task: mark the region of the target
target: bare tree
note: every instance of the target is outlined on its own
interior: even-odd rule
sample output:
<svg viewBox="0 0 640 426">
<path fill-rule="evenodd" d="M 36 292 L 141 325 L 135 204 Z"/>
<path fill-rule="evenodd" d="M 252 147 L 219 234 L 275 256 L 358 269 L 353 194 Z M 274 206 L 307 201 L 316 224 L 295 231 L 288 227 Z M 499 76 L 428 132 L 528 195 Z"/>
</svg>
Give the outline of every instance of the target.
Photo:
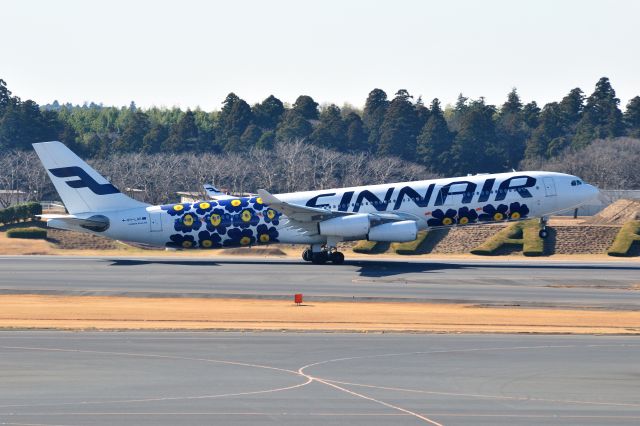
<svg viewBox="0 0 640 426">
<path fill-rule="evenodd" d="M 561 172 L 579 176 L 588 182 L 594 184 L 602 189 L 640 189 L 640 173 L 638 173 L 638 164 L 640 164 L 640 139 L 624 138 L 597 140 L 579 151 L 568 151 L 556 158 L 547 161 L 538 159 L 528 160 L 521 164 L 521 168 Z"/>
</svg>

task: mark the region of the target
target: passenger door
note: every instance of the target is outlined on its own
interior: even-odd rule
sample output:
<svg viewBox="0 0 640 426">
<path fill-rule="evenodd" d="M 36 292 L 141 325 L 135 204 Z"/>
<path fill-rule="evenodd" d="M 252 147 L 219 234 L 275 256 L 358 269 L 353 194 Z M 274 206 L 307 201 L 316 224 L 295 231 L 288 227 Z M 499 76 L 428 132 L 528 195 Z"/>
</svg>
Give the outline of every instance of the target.
<svg viewBox="0 0 640 426">
<path fill-rule="evenodd" d="M 149 218 L 150 228 L 151 232 L 157 232 L 162 231 L 162 212 L 152 212 L 149 214 Z"/>
<path fill-rule="evenodd" d="M 548 197 L 555 196 L 557 195 L 556 190 L 555 184 L 553 178 L 549 177 L 545 177 L 543 180 L 545 188 L 545 195 Z"/>
</svg>

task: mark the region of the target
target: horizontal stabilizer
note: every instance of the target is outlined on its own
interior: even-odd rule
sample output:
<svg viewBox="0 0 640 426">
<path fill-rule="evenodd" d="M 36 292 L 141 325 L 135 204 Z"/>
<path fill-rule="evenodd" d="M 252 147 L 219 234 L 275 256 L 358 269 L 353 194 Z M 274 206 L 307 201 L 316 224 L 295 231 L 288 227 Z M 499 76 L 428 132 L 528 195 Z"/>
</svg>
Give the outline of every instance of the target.
<svg viewBox="0 0 640 426">
<path fill-rule="evenodd" d="M 71 230 L 102 232 L 109 228 L 110 222 L 107 217 L 100 215 L 94 215 L 87 218 L 80 218 L 73 215 L 51 214 L 44 214 L 42 215 L 37 215 L 42 219 L 46 219 L 48 228 L 49 227 L 60 229 Z"/>
</svg>

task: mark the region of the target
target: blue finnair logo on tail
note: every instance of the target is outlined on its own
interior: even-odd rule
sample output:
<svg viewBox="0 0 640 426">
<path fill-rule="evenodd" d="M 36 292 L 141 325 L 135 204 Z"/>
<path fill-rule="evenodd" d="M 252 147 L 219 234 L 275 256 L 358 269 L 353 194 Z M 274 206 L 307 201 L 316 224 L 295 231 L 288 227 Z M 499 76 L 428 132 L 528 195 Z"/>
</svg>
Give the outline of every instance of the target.
<svg viewBox="0 0 640 426">
<path fill-rule="evenodd" d="M 74 180 L 66 181 L 67 185 L 74 189 L 83 188 L 88 188 L 97 195 L 104 195 L 120 193 L 118 189 L 110 183 L 102 184 L 97 183 L 87 172 L 80 167 L 76 166 L 66 167 L 49 169 L 50 173 L 59 178 L 78 177 L 80 180 Z"/>
</svg>

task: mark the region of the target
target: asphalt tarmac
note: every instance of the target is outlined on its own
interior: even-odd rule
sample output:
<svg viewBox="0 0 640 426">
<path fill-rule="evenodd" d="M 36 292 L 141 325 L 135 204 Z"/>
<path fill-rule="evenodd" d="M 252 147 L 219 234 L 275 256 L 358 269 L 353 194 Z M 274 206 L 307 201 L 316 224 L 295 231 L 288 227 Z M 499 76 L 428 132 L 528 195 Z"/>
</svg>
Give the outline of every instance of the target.
<svg viewBox="0 0 640 426">
<path fill-rule="evenodd" d="M 0 294 L 19 294 L 23 293 L 171 297 L 214 297 L 291 298 L 294 293 L 303 293 L 308 300 L 349 300 L 458 302 L 500 306 L 507 305 L 640 310 L 640 262 L 615 262 L 603 263 L 505 260 L 487 261 L 417 260 L 351 260 L 342 265 L 312 265 L 302 261 L 262 259 L 228 258 L 193 259 L 173 257 L 124 258 L 110 257 L 6 256 L 0 258 Z"/>
<path fill-rule="evenodd" d="M 135 424 L 140 425 L 264 424 L 319 425 L 411 425 L 415 424 L 450 425 L 586 425 L 640 424 L 640 341 L 635 337 L 571 336 L 274 333 L 19 332 L 0 332 L 0 424 L 75 425 Z"/>
</svg>

